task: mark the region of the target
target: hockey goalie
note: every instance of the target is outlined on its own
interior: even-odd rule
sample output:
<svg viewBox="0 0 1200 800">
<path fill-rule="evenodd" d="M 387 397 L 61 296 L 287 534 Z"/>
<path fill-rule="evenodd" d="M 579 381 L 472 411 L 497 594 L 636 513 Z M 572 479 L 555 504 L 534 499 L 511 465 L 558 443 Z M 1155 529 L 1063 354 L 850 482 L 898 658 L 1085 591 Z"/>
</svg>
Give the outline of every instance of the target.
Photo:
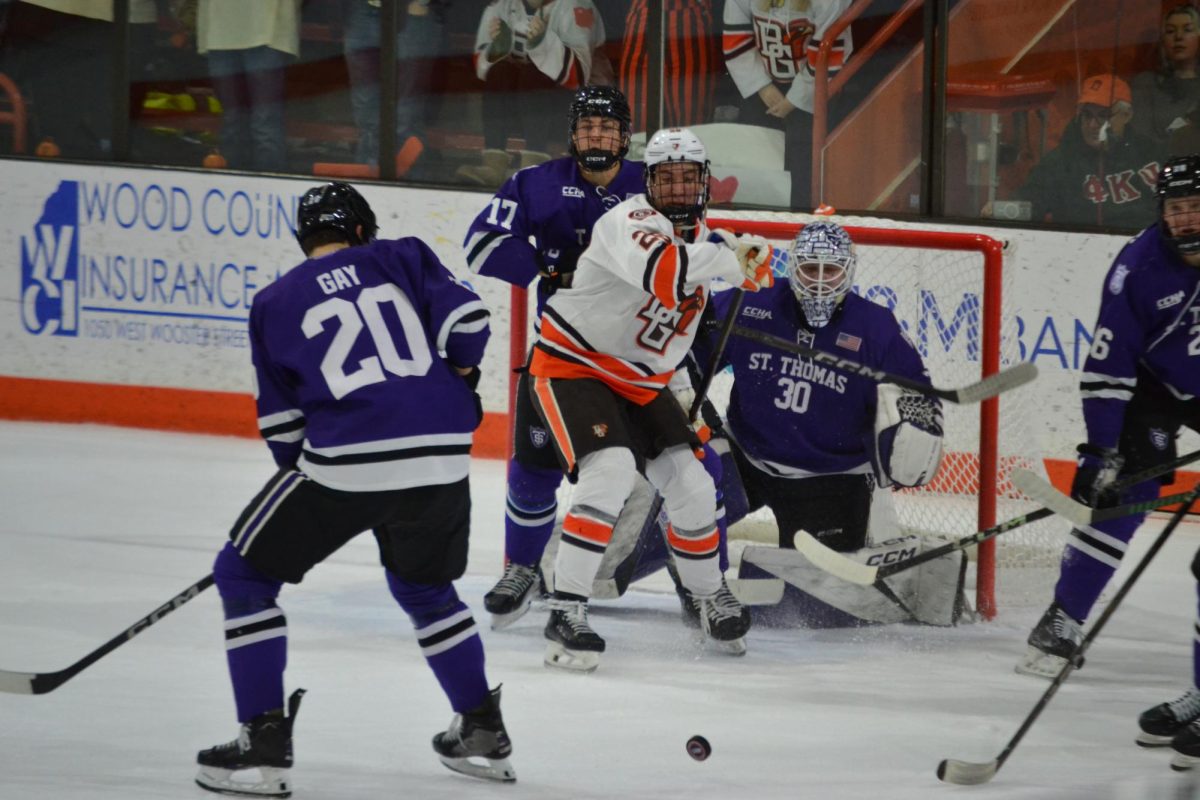
<svg viewBox="0 0 1200 800">
<path fill-rule="evenodd" d="M 922 486 L 934 479 L 942 456 L 942 412 L 939 399 L 837 370 L 735 334 L 719 356 L 718 367 L 732 370 L 733 384 L 724 419 L 710 414 L 702 432 L 714 427 L 723 433 L 708 443 L 703 461 L 718 487 L 723 530 L 760 508 L 770 508 L 778 528 L 777 552 L 767 556 L 767 548 L 749 546 L 743 554 L 739 579 L 783 578 L 787 585 L 780 602 L 753 606 L 754 617 L 770 624 L 797 624 L 817 627 L 913 621 L 942 625 L 954 624 L 966 607 L 962 587 L 966 564 L 961 551 L 896 574 L 881 588 L 850 585 L 822 571 L 794 550 L 796 532 L 803 530 L 829 548 L 871 564 L 890 564 L 921 553 L 922 538 L 900 534 L 891 496 L 892 489 Z M 742 299 L 737 325 L 755 329 L 926 384 L 930 381 L 920 356 L 889 309 L 851 293 L 856 263 L 854 245 L 846 231 L 832 222 L 808 224 L 790 244 L 786 280 Z M 621 593 L 627 584 L 662 566 L 666 558 L 651 490 L 638 503 L 636 494 L 622 515 L 608 562 L 600 577 L 609 596 Z M 717 336 L 697 338 L 694 363 L 709 365 Z M 713 297 L 714 320 L 724 320 L 734 305 L 733 291 Z M 680 399 L 686 409 L 693 395 L 685 388 Z"/>
</svg>

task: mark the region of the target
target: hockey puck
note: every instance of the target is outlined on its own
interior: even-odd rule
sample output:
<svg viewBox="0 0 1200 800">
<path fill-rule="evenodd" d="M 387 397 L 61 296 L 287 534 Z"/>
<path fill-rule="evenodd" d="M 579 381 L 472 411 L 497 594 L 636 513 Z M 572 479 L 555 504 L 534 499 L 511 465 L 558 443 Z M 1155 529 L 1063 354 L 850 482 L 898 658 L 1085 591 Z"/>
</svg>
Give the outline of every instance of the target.
<svg viewBox="0 0 1200 800">
<path fill-rule="evenodd" d="M 699 735 L 695 735 L 687 741 L 686 748 L 689 755 L 696 761 L 704 761 L 711 755 L 712 749 L 710 744 L 707 739 Z"/>
</svg>

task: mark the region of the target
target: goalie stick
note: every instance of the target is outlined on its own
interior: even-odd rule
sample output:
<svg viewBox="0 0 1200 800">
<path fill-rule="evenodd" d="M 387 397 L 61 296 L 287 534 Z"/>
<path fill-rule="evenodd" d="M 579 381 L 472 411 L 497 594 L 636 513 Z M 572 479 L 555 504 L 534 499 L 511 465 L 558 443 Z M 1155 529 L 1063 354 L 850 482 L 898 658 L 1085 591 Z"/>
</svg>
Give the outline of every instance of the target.
<svg viewBox="0 0 1200 800">
<path fill-rule="evenodd" d="M 798 531 L 795 537 L 795 546 L 812 564 L 846 581 L 862 585 L 873 585 L 901 571 L 910 569 L 955 551 L 967 548 L 1027 524 L 1047 518 L 1058 512 L 1019 484 L 1014 472 L 1014 483 L 1034 500 L 1046 506 L 1016 517 L 896 563 L 879 566 L 870 566 L 853 560 L 843 554 L 829 548 L 804 531 Z M 1167 473 L 1177 468 L 1200 460 L 1200 449 L 1168 462 L 1152 466 L 1124 478 L 1113 485 L 1113 489 L 1119 491 Z M 1161 499 L 1165 505 L 1181 501 L 1187 497 L 1187 493 Z M 1040 484 L 1046 482 L 1028 472 Z M 1045 484 L 1057 496 L 1069 500 Z"/>
<path fill-rule="evenodd" d="M 821 350 L 809 347 L 757 330 L 735 325 L 732 333 L 779 349 L 794 353 L 841 371 L 864 377 L 879 383 L 891 383 L 916 392 L 958 404 L 968 404 L 980 402 L 1021 386 L 1035 379 L 1038 372 L 1037 367 L 1031 362 L 1024 362 L 1008 368 L 968 385 L 951 389 L 942 389 L 924 384 L 906 377 L 870 367 Z"/>
<path fill-rule="evenodd" d="M 1186 495 L 1183 506 L 1175 512 L 1171 519 L 1123 584 L 1087 634 L 1077 646 L 1051 684 L 1027 716 L 1017 731 L 997 757 L 987 762 L 970 762 L 953 759 L 942 759 L 937 768 L 937 776 L 941 781 L 963 785 L 971 785 L 985 783 L 993 778 L 1009 757 L 1060 687 L 1067 679 L 1086 651 L 1151 561 L 1163 546 L 1170 535 L 1179 524 L 1200 495 L 1200 485 Z"/>
<path fill-rule="evenodd" d="M 1060 492 L 1046 480 L 1028 470 L 1020 469 L 1013 473 L 1013 483 L 1032 499 L 1078 526 L 1089 526 L 1096 523 L 1149 511 L 1184 501 L 1192 495 L 1191 491 L 1154 498 L 1149 500 L 1107 507 L 1095 508 L 1079 502 Z"/>
<path fill-rule="evenodd" d="M 210 573 L 169 600 L 110 640 L 65 669 L 47 673 L 37 673 L 0 670 L 0 692 L 23 694 L 43 694 L 52 691 L 109 653 L 113 651 L 198 595 L 214 583 L 214 576 Z"/>
</svg>

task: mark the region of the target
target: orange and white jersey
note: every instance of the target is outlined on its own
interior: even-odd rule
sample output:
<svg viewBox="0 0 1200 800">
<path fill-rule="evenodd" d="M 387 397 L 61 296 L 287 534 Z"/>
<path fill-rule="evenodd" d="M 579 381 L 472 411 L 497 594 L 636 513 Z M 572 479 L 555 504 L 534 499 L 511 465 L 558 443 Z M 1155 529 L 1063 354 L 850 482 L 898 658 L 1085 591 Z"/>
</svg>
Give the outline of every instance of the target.
<svg viewBox="0 0 1200 800">
<path fill-rule="evenodd" d="M 667 385 L 676 367 L 683 361 L 696 336 L 702 312 L 709 299 L 711 279 L 719 278 L 740 287 L 744 276 L 733 250 L 726 245 L 707 242 L 708 229 L 701 224 L 694 244 L 675 236 L 671 222 L 649 204 L 644 193 L 622 202 L 600 218 L 593 229 L 590 245 L 580 257 L 571 288 L 557 291 L 546 303 L 530 369 L 532 376 L 555 378 L 594 378 L 602 381 L 618 394 L 638 404 L 648 403 Z"/>
<path fill-rule="evenodd" d="M 851 5 L 851 0 L 726 0 L 723 18 L 722 45 L 726 64 L 741 96 L 750 97 L 772 82 L 788 85 L 785 96 L 796 107 L 810 113 L 813 109 L 814 70 L 818 52 L 827 32 Z M 832 48 L 829 64 L 830 76 L 838 71 L 852 52 L 851 32 L 847 26 Z"/>
<path fill-rule="evenodd" d="M 500 19 L 511 33 L 511 45 L 504 57 L 533 64 L 539 71 L 566 88 L 575 89 L 587 84 L 591 77 L 593 51 L 604 44 L 606 34 L 602 18 L 591 0 L 546 0 L 530 15 L 523 0 L 493 0 L 483 10 L 477 34 L 474 62 L 478 78 L 483 81 L 493 62 L 488 61 L 487 53 L 492 41 L 488 31 L 493 19 Z M 545 32 L 535 39 L 530 40 L 529 27 L 535 16 L 545 20 Z"/>
</svg>

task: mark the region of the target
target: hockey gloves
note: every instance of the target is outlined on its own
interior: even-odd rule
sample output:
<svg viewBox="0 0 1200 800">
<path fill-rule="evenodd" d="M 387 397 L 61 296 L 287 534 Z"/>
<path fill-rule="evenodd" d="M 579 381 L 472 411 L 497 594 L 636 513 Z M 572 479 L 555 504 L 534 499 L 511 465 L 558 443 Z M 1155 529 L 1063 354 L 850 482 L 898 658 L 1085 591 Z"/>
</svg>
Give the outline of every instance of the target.
<svg viewBox="0 0 1200 800">
<path fill-rule="evenodd" d="M 1116 505 L 1120 498 L 1110 488 L 1117 478 L 1124 463 L 1124 458 L 1115 448 L 1099 447 L 1084 442 L 1078 446 L 1077 469 L 1071 489 L 1072 498 L 1094 508 Z"/>
<path fill-rule="evenodd" d="M 708 241 L 721 244 L 733 250 L 740 266 L 743 279 L 740 288 L 747 291 L 757 291 L 761 288 L 770 288 L 774 282 L 774 276 L 771 265 L 772 247 L 764 238 L 749 236 L 737 236 L 725 229 L 711 230 Z"/>
<path fill-rule="evenodd" d="M 578 260 L 583 251 L 573 250 L 562 251 L 552 250 L 549 254 L 538 252 L 539 273 L 546 282 L 551 292 L 571 287 Z"/>
</svg>

